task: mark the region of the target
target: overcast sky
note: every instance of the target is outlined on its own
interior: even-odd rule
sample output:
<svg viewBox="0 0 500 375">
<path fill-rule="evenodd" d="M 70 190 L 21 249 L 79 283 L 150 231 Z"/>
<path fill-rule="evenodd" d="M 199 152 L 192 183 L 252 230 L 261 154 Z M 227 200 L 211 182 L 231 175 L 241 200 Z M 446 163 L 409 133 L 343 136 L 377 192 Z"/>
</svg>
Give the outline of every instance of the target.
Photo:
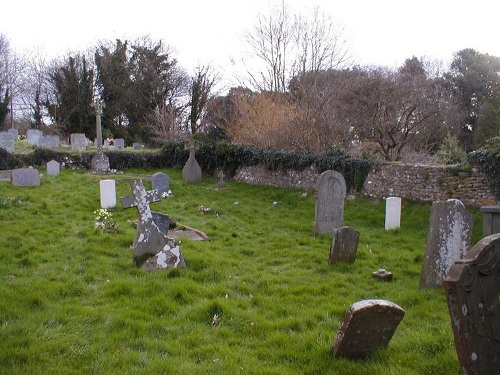
<svg viewBox="0 0 500 375">
<path fill-rule="evenodd" d="M 231 60 L 237 61 L 244 57 L 243 34 L 255 24 L 257 14 L 268 14 L 276 0 L 140 0 L 132 1 L 88 0 L 84 1 L 32 0 L 7 0 L 2 6 L 0 30 L 10 41 L 12 49 L 19 51 L 39 49 L 49 57 L 59 57 L 70 51 L 82 51 L 97 44 L 98 40 L 131 39 L 149 34 L 155 41 L 160 39 L 175 50 L 180 64 L 190 72 L 198 65 L 210 64 L 228 74 L 232 70 Z M 453 52 L 472 47 L 482 53 L 500 56 L 500 0 L 422 0 L 416 1 L 392 0 L 285 0 L 291 12 L 307 12 L 315 6 L 331 16 L 342 26 L 351 46 L 350 51 L 359 65 L 401 66 L 405 59 L 413 56 L 440 59 L 446 63 L 451 60 Z"/>
</svg>

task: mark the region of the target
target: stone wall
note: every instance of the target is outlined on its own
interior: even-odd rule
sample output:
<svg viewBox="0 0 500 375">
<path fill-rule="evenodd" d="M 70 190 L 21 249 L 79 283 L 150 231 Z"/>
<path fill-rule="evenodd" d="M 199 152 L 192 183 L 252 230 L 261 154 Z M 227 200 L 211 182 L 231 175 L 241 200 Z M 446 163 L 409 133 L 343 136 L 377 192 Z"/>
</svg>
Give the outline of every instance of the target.
<svg viewBox="0 0 500 375">
<path fill-rule="evenodd" d="M 446 166 L 433 166 L 398 164 L 388 164 L 375 167 L 369 174 L 360 194 L 376 198 L 383 198 L 391 196 L 396 196 L 417 201 L 425 201 L 430 202 L 438 200 L 446 200 L 452 198 L 461 200 L 465 205 L 477 207 L 497 204 L 497 200 L 490 187 L 488 179 L 477 167 L 470 172 L 456 172 Z M 316 180 L 319 174 L 313 166 L 300 172 L 294 171 L 267 171 L 264 167 L 258 166 L 240 168 L 233 180 L 254 184 L 301 188 L 307 190 L 314 190 Z"/>
</svg>

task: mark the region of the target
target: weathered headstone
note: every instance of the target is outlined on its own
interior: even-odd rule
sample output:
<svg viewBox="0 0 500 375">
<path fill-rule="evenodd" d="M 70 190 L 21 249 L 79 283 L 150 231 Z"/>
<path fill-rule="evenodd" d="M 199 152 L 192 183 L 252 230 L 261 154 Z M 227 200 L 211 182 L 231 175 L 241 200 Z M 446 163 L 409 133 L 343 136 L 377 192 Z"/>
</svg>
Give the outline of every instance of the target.
<svg viewBox="0 0 500 375">
<path fill-rule="evenodd" d="M 465 256 L 470 246 L 472 231 L 472 214 L 467 212 L 461 201 L 455 199 L 451 199 L 446 201 L 437 201 L 432 203 L 430 222 L 425 253 L 421 275 L 420 284 L 420 288 L 440 288 L 443 280 L 453 263 Z"/>
<path fill-rule="evenodd" d="M 133 149 L 136 150 L 140 150 L 141 148 L 141 144 L 139 143 L 133 143 Z"/>
<path fill-rule="evenodd" d="M 116 149 L 121 150 L 125 148 L 125 143 L 124 139 L 120 138 L 118 138 L 114 140 L 114 144 L 116 148 Z"/>
<path fill-rule="evenodd" d="M 0 132 L 0 148 L 2 148 L 11 153 L 14 152 L 14 138 L 12 134 L 7 132 Z"/>
<path fill-rule="evenodd" d="M 14 186 L 40 186 L 40 176 L 38 170 L 31 168 L 22 168 L 20 169 L 13 169 L 11 172 L 11 184 Z"/>
<path fill-rule="evenodd" d="M 94 105 L 96 113 L 96 128 L 97 138 L 96 143 L 97 147 L 97 151 L 94 155 L 91 160 L 91 171 L 95 173 L 108 173 L 110 170 L 110 165 L 108 156 L 104 154 L 102 147 L 102 140 L 101 119 L 102 111 L 105 106 L 104 102 L 96 101 Z"/>
<path fill-rule="evenodd" d="M 31 145 L 39 145 L 39 141 L 43 136 L 43 135 L 42 131 L 35 129 L 28 129 L 26 135 L 27 142 Z"/>
<path fill-rule="evenodd" d="M 183 180 L 189 183 L 197 183 L 201 182 L 202 178 L 202 170 L 195 157 L 195 153 L 196 147 L 194 140 L 192 140 L 185 146 L 189 151 L 189 157 L 183 169 L 182 176 L 183 174 Z"/>
<path fill-rule="evenodd" d="M 50 160 L 46 165 L 47 175 L 51 175 L 56 176 L 60 174 L 60 163 L 54 160 Z"/>
<path fill-rule="evenodd" d="M 87 139 L 84 133 L 74 133 L 70 135 L 71 150 L 74 151 L 85 151 L 87 147 Z"/>
<path fill-rule="evenodd" d="M 59 136 L 55 136 L 45 136 L 40 138 L 39 141 L 39 146 L 49 148 L 54 148 L 52 149 L 59 148 L 60 144 L 60 140 Z"/>
<path fill-rule="evenodd" d="M 163 234 L 167 235 L 169 230 L 170 224 L 170 220 L 169 215 L 157 212 L 152 211 L 152 218 L 154 222 L 158 228 Z"/>
<path fill-rule="evenodd" d="M 160 252 L 166 254 L 161 256 L 160 263 L 157 263 L 158 266 L 166 266 L 160 268 L 175 267 L 185 267 L 186 265 L 182 254 L 177 246 L 171 246 L 173 241 L 163 234 L 153 220 L 153 216 L 149 206 L 150 203 L 159 201 L 160 197 L 157 190 L 146 191 L 141 180 L 135 180 L 130 183 L 134 195 L 121 198 L 123 208 L 137 207 L 139 218 L 135 239 L 132 248 L 134 264 L 137 266 L 149 269 L 146 261 L 150 258 L 159 255 Z"/>
<path fill-rule="evenodd" d="M 389 230 L 396 229 L 400 227 L 401 212 L 401 198 L 397 197 L 388 197 L 386 200 L 385 224 L 385 230 Z"/>
<path fill-rule="evenodd" d="M 100 200 L 101 208 L 105 209 L 114 208 L 116 207 L 116 189 L 115 180 L 110 179 L 100 180 Z"/>
<path fill-rule="evenodd" d="M 480 208 L 483 214 L 483 237 L 486 237 L 492 234 L 500 233 L 500 204 L 495 206 L 485 206 Z"/>
<path fill-rule="evenodd" d="M 332 349 L 333 356 L 340 356 L 353 359 L 364 358 L 380 348 L 387 348 L 388 344 L 392 337 L 398 325 L 404 317 L 405 312 L 401 307 L 394 303 L 386 300 L 364 300 L 355 303 L 348 308 L 341 327 L 336 335 Z"/>
<path fill-rule="evenodd" d="M 464 374 L 471 375 L 498 374 L 500 370 L 500 232 L 482 239 L 470 250 L 465 258 L 457 261 L 453 264 L 443 282 L 444 289 L 445 289 L 458 358 Z"/>
<path fill-rule="evenodd" d="M 330 170 L 322 173 L 316 182 L 316 202 L 315 211 L 314 234 L 324 234 L 331 233 L 335 229 L 343 226 L 344 201 L 346 194 L 346 185 L 344 177 L 337 171 Z"/>
<path fill-rule="evenodd" d="M 18 129 L 14 128 L 11 128 L 7 130 L 7 132 L 13 135 L 14 140 L 18 140 L 19 136 L 19 132 Z"/>
<path fill-rule="evenodd" d="M 350 263 L 354 262 L 356 258 L 359 241 L 359 232 L 350 227 L 344 226 L 333 230 L 333 236 L 330 251 L 329 263 L 330 265 L 338 263 Z"/>
<path fill-rule="evenodd" d="M 225 178 L 225 175 L 223 170 L 220 170 L 218 173 L 218 181 L 217 186 L 219 189 L 223 189 L 226 186 L 224 178 Z"/>
<path fill-rule="evenodd" d="M 170 178 L 168 174 L 162 172 L 158 172 L 152 175 L 152 189 L 156 189 L 160 195 L 167 192 L 170 188 L 169 187 Z"/>
</svg>

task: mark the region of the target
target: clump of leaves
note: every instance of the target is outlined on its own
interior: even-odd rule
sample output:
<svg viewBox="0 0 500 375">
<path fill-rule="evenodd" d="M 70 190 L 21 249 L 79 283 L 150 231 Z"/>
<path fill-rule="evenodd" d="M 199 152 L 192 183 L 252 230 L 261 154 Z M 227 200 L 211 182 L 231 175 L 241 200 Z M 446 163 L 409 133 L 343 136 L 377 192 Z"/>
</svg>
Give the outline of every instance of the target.
<svg viewBox="0 0 500 375">
<path fill-rule="evenodd" d="M 445 138 L 441 147 L 437 153 L 438 160 L 442 163 L 448 165 L 465 163 L 467 160 L 467 155 L 465 151 L 459 144 L 457 137 L 448 133 Z"/>
</svg>

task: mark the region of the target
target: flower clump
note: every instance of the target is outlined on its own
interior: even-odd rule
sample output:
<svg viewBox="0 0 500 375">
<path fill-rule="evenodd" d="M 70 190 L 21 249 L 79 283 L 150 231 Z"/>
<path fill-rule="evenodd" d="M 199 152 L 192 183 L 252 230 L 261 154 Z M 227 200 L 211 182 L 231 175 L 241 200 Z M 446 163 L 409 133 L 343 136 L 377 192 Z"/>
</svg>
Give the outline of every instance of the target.
<svg viewBox="0 0 500 375">
<path fill-rule="evenodd" d="M 116 222 L 113 218 L 112 213 L 106 209 L 100 209 L 96 211 L 94 211 L 95 216 L 96 214 L 95 221 L 95 229 L 99 228 L 104 230 L 104 232 L 112 233 L 116 233 L 118 228 L 118 226 Z"/>
<path fill-rule="evenodd" d="M 7 197 L 1 200 L 0 201 L 0 207 L 5 207 L 9 206 L 20 205 L 21 204 L 21 200 L 19 198 L 13 197 Z"/>
</svg>

